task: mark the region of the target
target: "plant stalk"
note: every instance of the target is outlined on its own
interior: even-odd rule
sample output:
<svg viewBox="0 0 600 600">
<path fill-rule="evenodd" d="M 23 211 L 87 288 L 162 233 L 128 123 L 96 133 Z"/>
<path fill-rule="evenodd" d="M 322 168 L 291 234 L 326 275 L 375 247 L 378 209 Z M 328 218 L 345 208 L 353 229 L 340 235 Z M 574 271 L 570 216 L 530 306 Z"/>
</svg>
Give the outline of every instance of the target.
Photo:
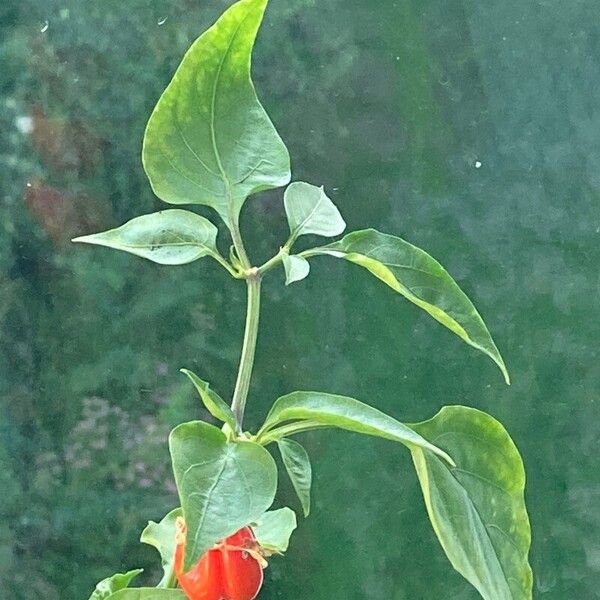
<svg viewBox="0 0 600 600">
<path fill-rule="evenodd" d="M 243 421 L 244 414 L 250 383 L 254 362 L 260 314 L 260 302 L 261 276 L 257 269 L 253 269 L 247 276 L 248 300 L 247 307 L 245 331 L 243 344 L 238 374 L 231 407 L 236 420 L 236 434 L 242 433 Z"/>
</svg>

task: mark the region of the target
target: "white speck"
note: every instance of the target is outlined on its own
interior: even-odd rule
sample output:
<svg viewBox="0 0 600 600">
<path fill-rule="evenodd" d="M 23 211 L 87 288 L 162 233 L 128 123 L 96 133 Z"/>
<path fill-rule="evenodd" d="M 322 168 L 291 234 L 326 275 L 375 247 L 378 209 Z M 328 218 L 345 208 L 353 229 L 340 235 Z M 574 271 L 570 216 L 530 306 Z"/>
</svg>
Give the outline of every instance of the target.
<svg viewBox="0 0 600 600">
<path fill-rule="evenodd" d="M 482 162 L 478 160 L 476 160 L 474 164 L 474 165 L 476 169 L 480 169 L 482 166 Z"/>
<path fill-rule="evenodd" d="M 162 26 L 167 20 L 168 18 L 166 15 L 165 17 L 161 17 L 157 22 L 158 26 Z"/>
<path fill-rule="evenodd" d="M 26 185 L 28 188 L 31 188 L 32 186 L 31 182 L 27 182 Z"/>
<path fill-rule="evenodd" d="M 49 28 L 49 22 L 47 19 L 43 24 L 40 30 L 41 33 L 45 33 Z"/>
<path fill-rule="evenodd" d="M 395 58 L 397 62 L 398 61 L 400 60 L 400 56 L 396 56 Z"/>
<path fill-rule="evenodd" d="M 335 187 L 331 189 L 333 189 L 333 191 L 338 191 L 339 189 L 339 187 Z"/>
<path fill-rule="evenodd" d="M 600 233 L 600 227 L 597 227 L 595 231 L 597 232 L 595 233 Z"/>
<path fill-rule="evenodd" d="M 505 37 L 504 35 L 502 38 L 503 41 L 506 41 L 507 39 L 506 35 Z"/>
<path fill-rule="evenodd" d="M 59 13 L 61 20 L 66 20 L 69 18 L 70 14 L 70 10 L 67 8 L 62 8 Z"/>
<path fill-rule="evenodd" d="M 16 118 L 15 124 L 17 128 L 21 133 L 26 135 L 31 133 L 33 130 L 33 119 L 29 116 L 20 116 Z"/>
</svg>

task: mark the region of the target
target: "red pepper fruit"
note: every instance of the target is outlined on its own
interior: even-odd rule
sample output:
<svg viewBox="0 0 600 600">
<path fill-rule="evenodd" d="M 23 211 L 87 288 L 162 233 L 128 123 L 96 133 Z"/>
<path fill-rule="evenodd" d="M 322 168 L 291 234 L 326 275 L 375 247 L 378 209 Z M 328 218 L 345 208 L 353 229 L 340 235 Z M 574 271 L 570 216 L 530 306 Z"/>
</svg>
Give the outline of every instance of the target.
<svg viewBox="0 0 600 600">
<path fill-rule="evenodd" d="M 263 560 L 258 551 L 259 546 L 250 527 L 245 527 L 218 543 L 204 554 L 188 572 L 183 571 L 186 529 L 183 519 L 178 519 L 174 568 L 180 585 L 190 600 L 253 600 L 257 595 L 263 583 Z"/>
</svg>

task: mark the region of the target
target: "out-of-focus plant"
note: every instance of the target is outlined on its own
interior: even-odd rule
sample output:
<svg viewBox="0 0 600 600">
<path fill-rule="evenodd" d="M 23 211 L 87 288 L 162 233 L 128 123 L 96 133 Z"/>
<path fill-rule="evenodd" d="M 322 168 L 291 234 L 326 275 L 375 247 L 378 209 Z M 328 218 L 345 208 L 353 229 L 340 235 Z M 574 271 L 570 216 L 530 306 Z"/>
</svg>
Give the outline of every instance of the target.
<svg viewBox="0 0 600 600">
<path fill-rule="evenodd" d="M 297 251 L 297 240 L 307 234 L 336 238 L 347 227 L 340 213 L 323 188 L 291 179 L 289 153 L 256 95 L 250 76 L 251 52 L 268 0 L 239 0 L 191 46 L 149 119 L 144 138 L 143 164 L 155 194 L 172 205 L 198 204 L 213 208 L 230 233 L 232 244 L 226 254 L 217 247 L 217 227 L 206 217 L 179 207 L 137 217 L 117 228 L 81 237 L 77 241 L 123 250 L 162 265 L 184 265 L 206 257 L 212 258 L 234 279 L 246 282 L 248 296 L 246 326 L 234 395 L 229 404 L 192 371 L 184 369 L 209 414 L 223 423 L 221 429 L 201 420 L 176 425 L 168 439 L 181 508 L 175 508 L 159 523 L 149 523 L 141 540 L 159 549 L 165 573 L 156 588 L 129 588 L 137 570 L 103 579 L 90 598 L 139 599 L 250 600 L 258 594 L 267 557 L 285 552 L 297 521 L 292 509 L 270 510 L 277 490 L 277 468 L 270 451 L 277 446 L 305 517 L 309 516 L 312 466 L 307 452 L 292 436 L 310 430 L 342 429 L 399 442 L 411 452 L 431 523 L 451 564 L 488 600 L 525 600 L 531 597 L 532 578 L 528 560 L 530 529 L 524 501 L 525 474 L 519 453 L 503 426 L 484 412 L 461 406 L 447 406 L 428 421 L 407 425 L 353 398 L 321 392 L 296 391 L 276 399 L 258 431 L 246 431 L 244 419 L 258 336 L 262 279 L 275 267 L 283 266 L 286 285 L 308 277 L 313 257 L 324 256 L 342 259 L 362 267 L 496 363 L 509 384 L 506 366 L 477 310 L 444 268 L 426 252 L 395 236 L 370 229 L 352 232 L 333 243 Z M 290 235 L 273 257 L 258 267 L 250 260 L 240 228 L 239 216 L 246 199 L 257 192 L 286 186 L 283 199 Z"/>
</svg>

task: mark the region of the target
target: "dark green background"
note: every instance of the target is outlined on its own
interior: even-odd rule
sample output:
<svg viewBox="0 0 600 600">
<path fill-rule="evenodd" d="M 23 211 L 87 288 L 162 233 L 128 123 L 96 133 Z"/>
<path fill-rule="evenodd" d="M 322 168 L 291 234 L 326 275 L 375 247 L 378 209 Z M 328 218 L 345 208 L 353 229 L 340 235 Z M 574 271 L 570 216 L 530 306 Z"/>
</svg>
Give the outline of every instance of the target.
<svg viewBox="0 0 600 600">
<path fill-rule="evenodd" d="M 421 245 L 444 263 L 479 307 L 506 360 L 515 383 L 507 388 L 493 364 L 360 269 L 325 258 L 314 260 L 310 279 L 285 289 L 279 272 L 268 280 L 247 424 L 255 426 L 277 396 L 295 389 L 314 389 L 353 395 L 407 421 L 426 419 L 444 404 L 462 403 L 487 410 L 505 424 L 523 453 L 528 475 L 527 499 L 533 527 L 534 597 L 556 600 L 600 598 L 600 480 L 597 453 L 600 437 L 598 342 L 600 331 L 600 6 L 596 0 L 506 0 L 491 3 L 466 0 L 272 0 L 255 53 L 255 79 L 262 99 L 291 151 L 295 178 L 325 185 L 353 229 L 372 225 Z M 150 192 L 139 159 L 146 118 L 188 45 L 229 3 L 222 0 L 7 0 L 0 8 L 0 588 L 6 599 L 84 600 L 97 580 L 119 570 L 144 566 L 146 582 L 156 581 L 157 556 L 136 542 L 146 519 L 157 519 L 175 504 L 165 439 L 169 428 L 184 419 L 206 417 L 178 368 L 191 367 L 227 397 L 233 386 L 243 327 L 244 289 L 209 260 L 169 269 L 108 250 L 71 246 L 68 239 L 162 207 Z M 429 527 L 408 453 L 386 442 L 344 434 L 313 433 L 303 437 L 315 463 L 314 513 L 300 528 L 285 559 L 273 559 L 261 599 L 474 600 L 477 596 L 450 568 Z M 250 199 L 243 214 L 243 227 L 254 260 L 265 260 L 286 238 L 280 192 Z M 278 502 L 296 504 L 289 485 L 284 481 Z"/>
</svg>

